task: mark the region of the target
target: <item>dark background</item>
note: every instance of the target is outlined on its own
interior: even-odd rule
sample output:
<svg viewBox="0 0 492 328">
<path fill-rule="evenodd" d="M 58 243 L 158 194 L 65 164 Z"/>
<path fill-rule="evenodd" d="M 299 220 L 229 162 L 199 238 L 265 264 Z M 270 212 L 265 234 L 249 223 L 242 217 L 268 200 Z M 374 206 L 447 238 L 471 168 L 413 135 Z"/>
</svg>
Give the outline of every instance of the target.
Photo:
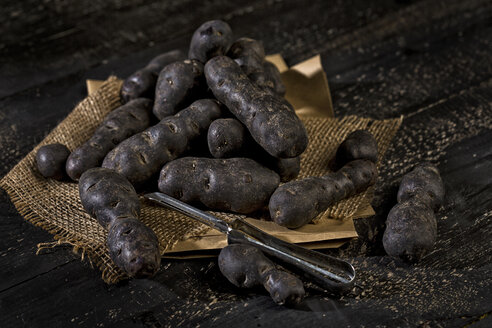
<svg viewBox="0 0 492 328">
<path fill-rule="evenodd" d="M 403 124 L 386 155 L 373 201 L 377 215 L 355 222 L 360 238 L 331 253 L 349 260 L 358 270 L 358 283 L 365 289 L 359 296 L 331 297 L 308 286 L 308 297 L 300 306 L 290 309 L 275 305 L 263 290 L 237 290 L 222 277 L 214 260 L 164 261 L 158 275 L 153 280 L 134 280 L 108 286 L 101 281 L 100 272 L 66 247 L 59 247 L 35 256 L 37 243 L 53 240 L 48 233 L 27 223 L 20 217 L 4 191 L 0 191 L 0 321 L 3 327 L 132 326 L 224 326 L 237 327 L 310 326 L 458 326 L 492 327 L 492 233 L 492 1 L 423 1 L 290 1 L 158 1 L 144 0 L 122 1 L 17 1 L 3 0 L 0 12 L 0 177 L 4 175 L 56 126 L 86 94 L 85 83 L 86 78 L 104 79 L 112 73 L 124 78 L 159 53 L 176 48 L 186 49 L 194 29 L 206 20 L 223 19 L 230 24 L 236 36 L 247 36 L 263 40 L 267 53 L 281 53 L 290 65 L 320 53 L 329 80 L 336 116 L 352 114 L 381 119 L 405 116 Z M 412 266 L 397 262 L 384 255 L 381 242 L 386 214 L 396 202 L 395 195 L 401 176 L 423 159 L 438 164 L 447 189 L 445 205 L 438 213 L 438 240 L 434 251 L 418 264 Z"/>
</svg>

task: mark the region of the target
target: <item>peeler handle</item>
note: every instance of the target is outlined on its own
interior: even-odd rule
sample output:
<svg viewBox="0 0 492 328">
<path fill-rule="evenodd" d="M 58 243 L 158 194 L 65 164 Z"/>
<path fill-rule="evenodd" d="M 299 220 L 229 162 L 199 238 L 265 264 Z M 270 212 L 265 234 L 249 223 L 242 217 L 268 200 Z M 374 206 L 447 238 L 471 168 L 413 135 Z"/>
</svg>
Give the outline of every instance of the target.
<svg viewBox="0 0 492 328">
<path fill-rule="evenodd" d="M 246 243 L 258 247 L 268 254 L 284 262 L 294 266 L 320 286 L 331 292 L 342 293 L 349 291 L 353 286 L 355 278 L 355 270 L 351 264 L 340 259 L 290 243 L 284 241 L 268 234 L 243 220 L 237 219 L 232 224 L 232 228 L 228 234 L 228 243 Z"/>
</svg>

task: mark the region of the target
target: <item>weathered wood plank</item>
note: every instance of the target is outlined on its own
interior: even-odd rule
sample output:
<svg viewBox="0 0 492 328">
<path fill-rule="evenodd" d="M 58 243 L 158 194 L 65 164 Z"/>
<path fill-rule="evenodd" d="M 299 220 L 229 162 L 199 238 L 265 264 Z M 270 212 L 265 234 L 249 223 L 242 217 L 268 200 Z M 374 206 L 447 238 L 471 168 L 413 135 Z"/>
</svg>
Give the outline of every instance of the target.
<svg viewBox="0 0 492 328">
<path fill-rule="evenodd" d="M 34 227 L 23 220 L 19 220 L 19 216 L 11 204 L 7 199 L 5 192 L 1 191 L 0 200 L 0 209 L 1 213 L 0 228 L 3 232 L 0 241 L 0 264 L 3 268 L 0 271 L 0 296 L 5 291 L 14 286 L 20 285 L 36 276 L 55 269 L 71 261 L 75 261 L 79 262 L 79 257 L 73 254 L 67 249 L 62 248 L 44 251 L 44 255 L 36 256 L 37 244 L 42 241 L 48 241 L 52 239 L 51 235 L 45 231 Z"/>
<path fill-rule="evenodd" d="M 3 17 L 9 17 L 4 23 L 6 32 L 0 42 L 0 49 L 3 59 L 0 69 L 3 73 L 0 79 L 0 98 L 25 89 L 109 62 L 148 48 L 152 49 L 174 40 L 182 40 L 183 46 L 187 47 L 193 30 L 204 21 L 212 19 L 226 19 L 238 36 L 246 35 L 264 40 L 267 52 L 284 52 L 288 55 L 291 48 L 301 51 L 304 47 L 303 42 L 325 35 L 324 31 L 331 30 L 329 37 L 343 33 L 355 26 L 360 27 L 404 6 L 390 0 L 380 1 L 370 9 L 363 0 L 354 0 L 341 6 L 324 1 L 312 1 L 308 6 L 298 1 L 226 1 L 222 0 L 206 1 L 118 1 L 87 5 L 84 1 L 50 2 L 39 5 L 37 1 L 13 2 L 0 8 Z M 296 14 L 302 11 L 312 20 L 300 20 Z M 314 17 L 317 24 L 311 23 Z M 159 54 L 158 49 L 152 54 Z M 311 41 L 307 46 L 312 48 Z"/>
</svg>

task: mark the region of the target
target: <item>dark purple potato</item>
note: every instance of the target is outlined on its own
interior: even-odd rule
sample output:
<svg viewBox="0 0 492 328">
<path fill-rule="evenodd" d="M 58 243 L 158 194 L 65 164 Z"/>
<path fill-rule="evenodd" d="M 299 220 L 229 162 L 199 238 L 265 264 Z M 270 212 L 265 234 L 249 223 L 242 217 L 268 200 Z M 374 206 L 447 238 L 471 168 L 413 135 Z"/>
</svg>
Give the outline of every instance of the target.
<svg viewBox="0 0 492 328">
<path fill-rule="evenodd" d="M 272 63 L 268 61 L 265 61 L 263 67 L 264 65 L 264 70 L 266 78 L 266 80 L 265 85 L 269 86 L 271 85 L 274 92 L 280 96 L 284 96 L 286 92 L 286 88 L 281 78 L 281 75 L 277 67 Z"/>
<path fill-rule="evenodd" d="M 286 182 L 296 178 L 300 171 L 300 157 L 288 158 L 277 158 L 270 155 L 260 146 L 253 140 L 251 136 L 242 123 L 233 118 L 221 118 L 216 120 L 210 125 L 207 137 L 208 148 L 214 158 L 249 157 L 279 174 L 282 182 Z"/>
<path fill-rule="evenodd" d="M 233 41 L 232 31 L 230 27 L 227 23 L 220 20 L 211 20 L 213 21 L 208 21 L 201 25 L 193 34 L 190 46 L 188 57 L 191 59 L 198 60 L 204 64 L 211 58 L 217 56 L 226 54 Z"/>
<path fill-rule="evenodd" d="M 257 40 L 249 38 L 240 38 L 234 42 L 229 50 L 228 55 L 231 58 L 240 66 L 243 72 L 247 75 L 249 79 L 259 87 L 264 90 L 275 95 L 282 96 L 285 94 L 285 87 L 281 79 L 280 73 L 275 65 L 265 60 L 265 52 L 262 44 Z"/>
<path fill-rule="evenodd" d="M 222 116 L 222 109 L 216 100 L 208 99 L 201 99 L 193 103 L 187 108 L 172 116 L 166 117 L 157 124 L 123 141 L 106 155 L 101 166 L 113 169 L 127 178 L 134 186 L 139 187 L 160 170 L 164 164 L 180 156 L 188 150 L 193 142 L 201 136 L 206 134 L 212 121 Z"/>
<path fill-rule="evenodd" d="M 162 68 L 173 62 L 186 59 L 184 55 L 180 50 L 173 50 L 157 56 L 150 61 L 146 67 L 138 70 L 128 77 L 123 83 L 120 93 L 123 104 L 134 99 L 142 97 L 149 98 L 154 98 L 154 93 L 158 75 Z"/>
<path fill-rule="evenodd" d="M 81 177 L 78 185 L 80 198 L 83 206 L 87 213 L 96 218 L 101 226 L 108 228 L 115 220 L 127 217 L 133 218 L 138 216 L 140 212 L 140 204 L 137 193 L 134 188 L 125 177 L 112 170 L 104 168 L 92 168 L 84 173 Z"/>
<path fill-rule="evenodd" d="M 247 136 L 245 127 L 237 120 L 232 118 L 227 118 L 223 119 L 218 119 L 211 123 L 208 132 L 207 138 L 209 150 L 213 157 L 218 158 L 226 158 L 233 157 L 241 153 L 246 141 Z"/>
<path fill-rule="evenodd" d="M 274 171 L 278 173 L 281 178 L 281 182 L 286 182 L 290 181 L 294 179 L 299 175 L 301 167 L 300 165 L 301 161 L 300 160 L 300 156 L 297 157 L 289 158 L 270 158 L 275 160 L 274 161 L 271 166 L 266 163 L 267 167 L 271 167 Z"/>
<path fill-rule="evenodd" d="M 394 206 L 389 213 L 386 222 L 386 229 L 383 236 L 383 242 L 384 248 L 387 254 L 393 257 L 399 258 L 408 262 L 414 262 L 418 261 L 433 249 L 437 236 L 437 228 L 436 219 L 433 211 L 428 205 L 421 201 L 418 197 L 414 197 L 401 202 Z"/>
<path fill-rule="evenodd" d="M 341 167 L 353 160 L 362 159 L 370 160 L 375 163 L 377 162 L 378 151 L 378 147 L 377 142 L 371 133 L 365 130 L 356 130 L 348 135 L 346 138 L 339 146 L 336 153 L 336 161 L 337 167 Z"/>
<path fill-rule="evenodd" d="M 144 98 L 138 98 L 132 100 L 116 109 L 108 114 L 89 140 L 77 148 L 71 153 L 66 162 L 66 171 L 72 180 L 77 181 L 84 172 L 91 168 L 100 166 L 107 153 L 124 140 L 137 133 L 142 131 L 148 127 L 151 121 L 152 100 Z"/>
<path fill-rule="evenodd" d="M 254 39 L 244 37 L 235 41 L 232 45 L 227 55 L 231 58 L 240 66 L 242 70 L 249 78 L 251 74 L 264 73 L 264 67 L 263 65 L 265 56 L 265 52 L 262 44 L 258 41 Z"/>
<path fill-rule="evenodd" d="M 125 80 L 121 88 L 120 95 L 123 103 L 126 103 L 133 99 L 142 97 L 149 98 L 154 98 L 154 93 L 155 85 L 158 78 L 149 71 L 145 69 L 140 69 L 132 74 L 127 78 Z"/>
<path fill-rule="evenodd" d="M 205 75 L 209 86 L 216 98 L 222 103 L 246 126 L 254 140 L 266 150 L 271 156 L 282 158 L 298 157 L 306 148 L 308 143 L 307 133 L 301 121 L 282 98 L 263 90 L 253 83 L 233 60 L 223 55 L 210 59 L 205 66 Z"/>
<path fill-rule="evenodd" d="M 278 174 L 262 166 L 253 160 L 248 158 L 215 159 L 194 157 L 183 157 L 170 162 L 163 166 L 160 174 L 158 187 L 160 191 L 184 202 L 199 202 L 211 209 L 247 214 L 261 209 L 267 206 L 270 196 L 279 184 L 280 180 Z"/>
<path fill-rule="evenodd" d="M 173 115 L 204 95 L 205 84 L 203 76 L 203 64 L 195 60 L 185 60 L 172 63 L 164 67 L 160 72 L 155 91 L 155 99 L 153 112 L 156 117 L 161 120 L 166 117 Z"/>
<path fill-rule="evenodd" d="M 131 277 L 142 278 L 153 276 L 159 268 L 161 259 L 158 240 L 154 232 L 137 219 L 140 212 L 140 203 L 134 188 L 126 178 L 113 170 L 102 168 L 92 168 L 82 174 L 79 181 L 79 193 L 82 205 L 91 216 L 96 218 L 101 225 L 108 230 L 107 243 L 109 254 L 114 263 Z"/>
<path fill-rule="evenodd" d="M 298 228 L 312 221 L 316 216 L 324 211 L 330 206 L 343 199 L 349 197 L 366 189 L 375 183 L 377 176 L 377 169 L 373 162 L 366 160 L 357 160 L 347 163 L 343 168 L 336 172 L 320 177 L 310 177 L 300 180 L 287 182 L 276 189 L 270 199 L 269 206 L 270 216 L 277 224 L 290 228 Z"/>
<path fill-rule="evenodd" d="M 65 145 L 58 143 L 54 143 L 56 144 L 51 144 L 40 147 L 36 154 L 36 161 L 38 170 L 44 177 L 51 178 L 58 180 L 62 180 L 66 175 L 65 168 L 65 164 L 67 159 L 70 154 L 69 149 Z"/>
<path fill-rule="evenodd" d="M 223 275 L 233 284 L 238 287 L 249 288 L 259 285 L 263 285 L 275 302 L 280 305 L 287 304 L 296 304 L 300 303 L 305 295 L 305 291 L 302 282 L 296 277 L 287 272 L 278 269 L 259 249 L 252 246 L 241 244 L 233 244 L 221 249 L 218 260 L 219 268 Z"/>
<path fill-rule="evenodd" d="M 145 278 L 153 276 L 159 269 L 161 258 L 159 250 L 159 242 L 154 232 L 140 221 L 134 218 L 125 218 L 116 220 L 109 230 L 108 234 L 107 243 L 111 257 L 116 265 L 124 270 L 130 277 L 141 278 Z"/>
<path fill-rule="evenodd" d="M 388 215 L 386 223 L 386 229 L 383 236 L 383 245 L 388 255 L 398 258 L 408 262 L 414 262 L 418 261 L 432 250 L 437 237 L 437 224 L 434 212 L 438 210 L 444 201 L 444 185 L 439 173 L 437 167 L 430 163 L 425 162 L 419 164 L 410 172 L 403 176 L 397 195 L 398 204 L 393 207 Z"/>
</svg>

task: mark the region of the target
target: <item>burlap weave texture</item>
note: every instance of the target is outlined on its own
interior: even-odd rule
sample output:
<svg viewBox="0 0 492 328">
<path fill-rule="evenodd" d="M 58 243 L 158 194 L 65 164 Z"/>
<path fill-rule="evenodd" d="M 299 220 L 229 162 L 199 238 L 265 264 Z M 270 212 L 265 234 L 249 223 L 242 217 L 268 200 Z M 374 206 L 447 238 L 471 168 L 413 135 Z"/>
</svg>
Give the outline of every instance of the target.
<svg viewBox="0 0 492 328">
<path fill-rule="evenodd" d="M 84 211 L 79 198 L 77 184 L 72 182 L 61 182 L 43 177 L 37 172 L 35 164 L 35 154 L 42 145 L 58 142 L 64 144 L 72 151 L 91 136 L 106 114 L 120 105 L 119 92 L 122 81 L 111 76 L 96 92 L 85 99 L 38 145 L 7 174 L 0 182 L 0 186 L 6 190 L 17 209 L 25 219 L 53 234 L 57 244 L 69 244 L 85 258 L 100 269 L 105 282 L 113 283 L 125 277 L 124 273 L 112 264 L 106 245 L 106 237 L 107 231 Z M 335 153 L 337 145 L 351 132 L 357 129 L 368 129 L 378 141 L 380 161 L 402 121 L 397 119 L 380 121 L 352 116 L 337 119 L 317 117 L 302 116 L 310 140 L 308 149 L 302 156 L 300 178 L 308 176 L 320 176 L 329 172 L 329 164 Z M 140 219 L 155 231 L 159 239 L 162 254 L 185 235 L 198 235 L 204 231 L 206 227 L 180 214 L 151 204 L 142 200 L 142 211 Z M 371 195 L 371 189 L 341 202 L 329 208 L 321 217 L 341 218 L 349 217 L 356 212 L 360 204 Z M 225 213 L 215 213 L 222 217 L 232 219 L 232 215 Z M 50 243 L 39 246 L 44 247 Z"/>
</svg>

